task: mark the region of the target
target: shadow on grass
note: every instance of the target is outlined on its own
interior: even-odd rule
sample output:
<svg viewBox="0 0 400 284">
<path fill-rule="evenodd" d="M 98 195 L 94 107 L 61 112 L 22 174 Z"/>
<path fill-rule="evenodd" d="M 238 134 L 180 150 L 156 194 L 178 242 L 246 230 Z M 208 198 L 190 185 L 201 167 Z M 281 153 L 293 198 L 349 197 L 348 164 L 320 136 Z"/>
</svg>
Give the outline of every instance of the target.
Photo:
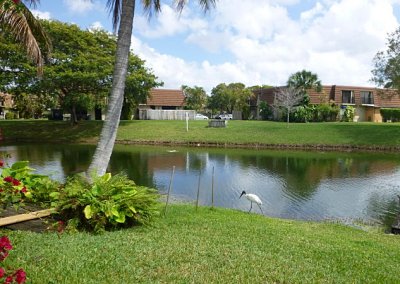
<svg viewBox="0 0 400 284">
<path fill-rule="evenodd" d="M 44 141 L 68 143 L 87 142 L 92 143 L 98 139 L 103 123 L 100 121 L 81 121 L 76 125 L 71 125 L 69 121 L 57 121 L 35 120 L 14 121 L 10 120 L 11 121 L 1 121 L 0 126 L 3 138 L 3 141 L 28 141 L 37 142 Z"/>
</svg>

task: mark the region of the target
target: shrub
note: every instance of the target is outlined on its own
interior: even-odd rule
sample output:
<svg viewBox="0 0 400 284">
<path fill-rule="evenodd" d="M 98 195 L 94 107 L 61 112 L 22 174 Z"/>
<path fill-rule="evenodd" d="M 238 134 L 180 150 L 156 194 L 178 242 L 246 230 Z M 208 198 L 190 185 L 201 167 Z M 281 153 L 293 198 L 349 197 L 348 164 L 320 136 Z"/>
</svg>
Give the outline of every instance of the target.
<svg viewBox="0 0 400 284">
<path fill-rule="evenodd" d="M 314 106 L 300 106 L 298 107 L 297 107 L 295 112 L 291 114 L 291 120 L 295 122 L 308 122 L 312 121 Z"/>
<path fill-rule="evenodd" d="M 400 121 L 400 109 L 398 108 L 382 108 L 381 107 L 380 112 L 382 116 L 383 121 L 387 121 L 389 120 L 393 122 L 397 122 Z"/>
<path fill-rule="evenodd" d="M 337 116 L 339 113 L 339 107 L 338 107 L 335 105 L 323 104 L 319 104 L 321 105 L 317 105 L 315 109 L 314 121 L 326 121 L 324 122 L 332 121 L 336 121 L 337 117 Z"/>
<path fill-rule="evenodd" d="M 150 222 L 153 217 L 159 214 L 159 196 L 156 190 L 142 186 L 138 186 L 124 175 L 120 174 L 112 176 L 108 173 L 100 177 L 93 177 L 93 183 L 89 183 L 85 177 L 79 175 L 68 179 L 63 190 L 52 193 L 53 200 L 52 205 L 58 213 L 57 217 L 66 224 L 68 229 L 72 230 L 83 229 L 90 231 L 99 232 L 106 230 L 129 226 L 139 223 L 142 224 Z"/>
<path fill-rule="evenodd" d="M 5 119 L 10 120 L 15 119 L 15 114 L 12 112 L 8 112 L 6 113 L 5 114 Z"/>
<path fill-rule="evenodd" d="M 271 118 L 273 113 L 272 109 L 273 108 L 266 103 L 267 102 L 262 101 L 260 104 L 260 112 L 262 119 L 263 120 L 267 120 Z"/>
<path fill-rule="evenodd" d="M 355 108 L 351 106 L 346 106 L 346 108 L 343 115 L 342 120 L 343 121 L 348 122 L 352 122 L 354 118 L 355 112 Z"/>
<path fill-rule="evenodd" d="M 339 112 L 339 108 L 335 105 L 323 104 L 318 105 L 298 106 L 295 112 L 291 114 L 291 121 L 296 122 L 319 122 L 336 121 Z"/>
</svg>

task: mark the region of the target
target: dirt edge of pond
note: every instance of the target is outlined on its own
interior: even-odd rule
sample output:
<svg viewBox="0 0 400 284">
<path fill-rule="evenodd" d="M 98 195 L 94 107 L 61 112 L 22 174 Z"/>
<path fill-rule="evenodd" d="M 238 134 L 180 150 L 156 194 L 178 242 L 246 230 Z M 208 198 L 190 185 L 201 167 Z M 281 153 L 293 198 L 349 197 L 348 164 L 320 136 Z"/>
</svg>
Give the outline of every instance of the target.
<svg viewBox="0 0 400 284">
<path fill-rule="evenodd" d="M 328 151 L 351 152 L 396 152 L 400 151 L 400 146 L 367 145 L 338 145 L 316 144 L 283 144 L 261 143 L 233 143 L 211 142 L 197 142 L 191 141 L 187 142 L 177 141 L 158 141 L 148 140 L 144 141 L 128 140 L 116 140 L 116 144 L 133 145 L 150 145 L 173 146 L 205 147 L 216 148 L 232 148 L 255 149 L 268 149 L 287 150 Z"/>
</svg>

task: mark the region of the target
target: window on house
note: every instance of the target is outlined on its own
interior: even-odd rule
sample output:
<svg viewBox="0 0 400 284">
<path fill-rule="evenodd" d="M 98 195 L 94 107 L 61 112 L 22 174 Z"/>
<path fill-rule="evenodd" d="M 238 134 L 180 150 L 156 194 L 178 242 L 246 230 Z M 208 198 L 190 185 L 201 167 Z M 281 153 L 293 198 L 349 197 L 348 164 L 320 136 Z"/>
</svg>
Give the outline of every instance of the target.
<svg viewBox="0 0 400 284">
<path fill-rule="evenodd" d="M 361 96 L 361 103 L 364 104 L 374 104 L 373 95 L 373 93 L 369 91 L 362 91 L 360 92 Z"/>
<path fill-rule="evenodd" d="M 343 90 L 342 93 L 342 103 L 347 104 L 353 104 L 355 103 L 354 96 L 354 92 L 349 90 Z"/>
</svg>

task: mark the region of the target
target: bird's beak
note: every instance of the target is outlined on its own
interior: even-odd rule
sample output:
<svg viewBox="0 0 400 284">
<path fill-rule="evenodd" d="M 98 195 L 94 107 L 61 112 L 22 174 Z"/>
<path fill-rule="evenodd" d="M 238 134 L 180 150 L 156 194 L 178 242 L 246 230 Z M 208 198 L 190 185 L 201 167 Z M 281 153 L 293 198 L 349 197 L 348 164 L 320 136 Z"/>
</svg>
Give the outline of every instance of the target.
<svg viewBox="0 0 400 284">
<path fill-rule="evenodd" d="M 241 196 L 243 196 L 243 193 L 242 193 L 239 198 L 240 200 Z"/>
</svg>

